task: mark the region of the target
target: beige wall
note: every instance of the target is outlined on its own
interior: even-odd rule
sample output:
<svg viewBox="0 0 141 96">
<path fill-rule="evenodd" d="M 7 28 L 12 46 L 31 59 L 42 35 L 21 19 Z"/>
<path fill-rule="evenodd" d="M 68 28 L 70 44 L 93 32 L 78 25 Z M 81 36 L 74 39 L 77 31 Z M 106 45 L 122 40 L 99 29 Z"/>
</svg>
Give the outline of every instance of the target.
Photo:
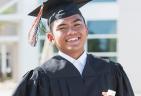
<svg viewBox="0 0 141 96">
<path fill-rule="evenodd" d="M 141 1 L 139 0 L 119 0 L 119 7 L 120 9 L 118 27 L 119 37 L 118 35 L 119 40 L 119 44 L 118 48 L 119 54 L 119 60 L 123 65 L 124 69 L 125 69 L 130 79 L 133 86 L 135 92 L 137 93 L 141 93 L 141 75 L 140 77 L 141 69 L 141 55 L 140 57 L 141 51 L 141 42 L 140 44 L 141 38 L 141 10 L 140 12 L 141 6 Z"/>
</svg>

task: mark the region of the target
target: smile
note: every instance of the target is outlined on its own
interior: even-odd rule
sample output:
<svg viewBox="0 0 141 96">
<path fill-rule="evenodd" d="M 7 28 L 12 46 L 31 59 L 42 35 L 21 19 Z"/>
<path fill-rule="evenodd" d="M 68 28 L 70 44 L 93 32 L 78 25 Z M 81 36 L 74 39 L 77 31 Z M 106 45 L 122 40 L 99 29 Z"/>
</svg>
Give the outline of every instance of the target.
<svg viewBox="0 0 141 96">
<path fill-rule="evenodd" d="M 81 38 L 79 37 L 75 37 L 65 40 L 68 42 L 72 42 L 77 41 Z"/>
</svg>

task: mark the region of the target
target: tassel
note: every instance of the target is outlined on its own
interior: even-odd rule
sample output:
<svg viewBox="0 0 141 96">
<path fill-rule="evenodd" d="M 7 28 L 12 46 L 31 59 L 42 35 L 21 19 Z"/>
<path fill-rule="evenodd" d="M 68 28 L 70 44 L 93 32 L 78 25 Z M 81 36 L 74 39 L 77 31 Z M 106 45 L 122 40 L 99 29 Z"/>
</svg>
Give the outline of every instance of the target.
<svg viewBox="0 0 141 96">
<path fill-rule="evenodd" d="M 30 45 L 34 47 L 35 47 L 38 39 L 38 36 L 37 35 L 40 23 L 43 11 L 44 4 L 43 3 L 38 14 L 31 27 L 28 34 L 28 40 Z"/>
</svg>

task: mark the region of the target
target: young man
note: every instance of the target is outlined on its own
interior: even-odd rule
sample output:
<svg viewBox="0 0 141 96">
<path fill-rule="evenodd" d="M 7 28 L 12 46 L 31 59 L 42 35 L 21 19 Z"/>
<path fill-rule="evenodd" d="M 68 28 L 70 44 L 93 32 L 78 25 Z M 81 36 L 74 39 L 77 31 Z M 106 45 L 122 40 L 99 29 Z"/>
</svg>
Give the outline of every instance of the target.
<svg viewBox="0 0 141 96">
<path fill-rule="evenodd" d="M 50 42 L 54 42 L 59 51 L 58 55 L 53 57 L 44 64 L 40 66 L 35 69 L 30 71 L 26 74 L 14 93 L 13 96 L 134 96 L 134 94 L 129 81 L 121 65 L 117 63 L 115 63 L 111 61 L 107 61 L 96 57 L 92 55 L 87 53 L 84 48 L 84 45 L 87 38 L 88 30 L 85 23 L 84 19 L 79 10 L 78 7 L 74 1 L 67 1 L 62 0 L 58 2 L 59 1 L 52 2 L 55 0 L 48 0 L 44 5 L 43 13 L 41 14 L 44 19 L 45 16 L 48 20 L 48 24 L 50 29 L 50 32 L 48 32 L 47 37 Z M 50 10 L 53 12 L 48 11 L 50 7 L 54 7 L 50 4 L 56 5 L 55 9 Z M 38 7 L 33 13 L 32 11 L 31 15 L 36 15 L 36 11 L 40 9 Z M 82 0 L 82 1 L 82 5 L 88 1 Z"/>
</svg>

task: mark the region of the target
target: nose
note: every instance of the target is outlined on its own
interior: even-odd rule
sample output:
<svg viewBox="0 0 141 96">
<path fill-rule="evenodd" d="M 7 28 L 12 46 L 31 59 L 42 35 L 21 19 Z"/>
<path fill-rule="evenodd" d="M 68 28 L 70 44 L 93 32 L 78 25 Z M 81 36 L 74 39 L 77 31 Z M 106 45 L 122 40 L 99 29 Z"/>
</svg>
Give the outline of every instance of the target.
<svg viewBox="0 0 141 96">
<path fill-rule="evenodd" d="M 73 35 L 77 33 L 77 31 L 73 28 L 69 28 L 68 32 L 66 33 L 69 35 Z"/>
</svg>

